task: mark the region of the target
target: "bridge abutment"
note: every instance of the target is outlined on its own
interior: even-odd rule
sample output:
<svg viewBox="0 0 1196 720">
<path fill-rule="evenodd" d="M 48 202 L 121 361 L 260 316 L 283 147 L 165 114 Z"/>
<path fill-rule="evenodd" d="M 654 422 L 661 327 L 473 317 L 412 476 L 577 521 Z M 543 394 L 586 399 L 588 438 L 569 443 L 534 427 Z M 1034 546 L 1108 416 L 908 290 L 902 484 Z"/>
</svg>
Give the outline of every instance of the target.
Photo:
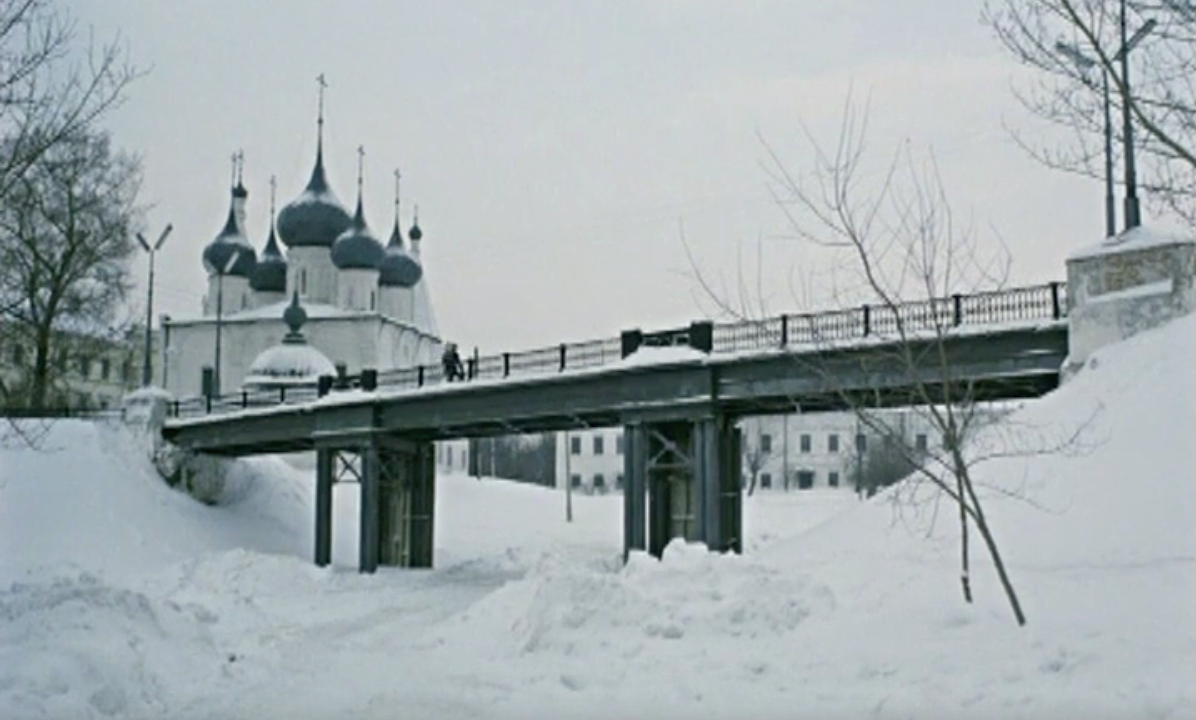
<svg viewBox="0 0 1196 720">
<path fill-rule="evenodd" d="M 659 558 L 668 543 L 675 538 L 704 543 L 714 552 L 742 552 L 742 508 L 740 432 L 728 418 L 716 415 L 693 420 L 631 423 L 624 428 L 624 560 L 634 550 L 644 550 Z"/>
</svg>

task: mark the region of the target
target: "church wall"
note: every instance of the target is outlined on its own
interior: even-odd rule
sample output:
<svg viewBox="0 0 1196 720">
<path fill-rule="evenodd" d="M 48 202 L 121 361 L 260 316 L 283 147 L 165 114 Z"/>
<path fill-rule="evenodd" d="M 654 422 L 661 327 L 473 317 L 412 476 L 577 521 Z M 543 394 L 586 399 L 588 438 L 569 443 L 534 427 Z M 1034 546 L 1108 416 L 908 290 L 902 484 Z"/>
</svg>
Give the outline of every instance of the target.
<svg viewBox="0 0 1196 720">
<path fill-rule="evenodd" d="M 285 301 L 287 297 L 286 292 L 267 292 L 255 291 L 252 293 L 253 297 L 250 307 L 259 308 L 271 305 Z"/>
<path fill-rule="evenodd" d="M 222 312 L 226 315 L 230 315 L 244 309 L 254 307 L 253 294 L 247 278 L 233 275 L 225 275 L 222 283 L 223 305 Z M 204 316 L 216 317 L 217 312 L 218 291 L 220 288 L 220 281 L 217 275 L 213 274 L 208 277 L 208 292 L 204 298 L 203 311 Z"/>
<path fill-rule="evenodd" d="M 389 286 L 380 287 L 380 311 L 386 315 L 409 323 L 413 321 L 414 289 Z"/>
<path fill-rule="evenodd" d="M 287 250 L 287 287 L 286 291 L 288 296 L 297 288 L 302 301 L 311 303 L 334 304 L 336 300 L 337 270 L 332 262 L 329 249 L 322 247 L 295 247 Z"/>
<path fill-rule="evenodd" d="M 439 340 L 423 334 L 408 326 L 387 321 L 376 315 L 364 315 L 346 317 L 310 318 L 301 330 L 310 344 L 325 354 L 334 364 L 345 363 L 348 374 L 356 374 L 365 368 L 390 369 L 438 363 L 441 350 Z M 167 389 L 179 398 L 201 394 L 203 368 L 214 364 L 215 322 L 171 324 L 169 346 L 166 351 Z M 280 343 L 287 330 L 281 319 L 227 321 L 222 327 L 221 376 L 222 393 L 238 390 L 254 359 L 263 351 Z"/>
<path fill-rule="evenodd" d="M 337 306 L 345 309 L 361 311 L 378 311 L 378 281 L 379 271 L 370 269 L 344 269 L 339 271 L 339 275 L 337 279 Z"/>
</svg>

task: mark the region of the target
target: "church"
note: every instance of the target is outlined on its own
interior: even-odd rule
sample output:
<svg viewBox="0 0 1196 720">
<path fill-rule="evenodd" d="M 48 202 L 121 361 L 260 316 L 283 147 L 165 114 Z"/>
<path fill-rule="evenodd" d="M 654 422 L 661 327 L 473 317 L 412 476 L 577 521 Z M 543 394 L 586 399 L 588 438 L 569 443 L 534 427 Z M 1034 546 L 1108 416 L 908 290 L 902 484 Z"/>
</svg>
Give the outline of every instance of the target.
<svg viewBox="0 0 1196 720">
<path fill-rule="evenodd" d="M 366 219 L 362 195 L 362 153 L 359 149 L 356 211 L 350 215 L 328 183 L 323 158 L 323 99 L 321 94 L 315 160 L 309 181 L 301 193 L 275 214 L 271 196 L 269 233 L 259 255 L 245 231 L 248 194 L 235 164 L 228 215 L 222 229 L 201 253 L 209 285 L 198 317 L 164 319 L 162 326 L 163 386 L 177 398 L 240 391 L 250 377 L 263 372 L 308 379 L 316 368 L 260 368 L 254 362 L 289 337 L 284 314 L 295 300 L 305 314 L 302 333 L 316 361 L 322 355 L 334 366 L 342 366 L 349 375 L 368 368 L 388 370 L 438 363 L 442 349 L 421 257 L 422 232 L 416 211 L 405 239 L 401 227 L 397 172 L 393 228 L 385 246 L 373 233 Z M 300 355 L 274 353 L 273 357 L 305 357 Z"/>
</svg>

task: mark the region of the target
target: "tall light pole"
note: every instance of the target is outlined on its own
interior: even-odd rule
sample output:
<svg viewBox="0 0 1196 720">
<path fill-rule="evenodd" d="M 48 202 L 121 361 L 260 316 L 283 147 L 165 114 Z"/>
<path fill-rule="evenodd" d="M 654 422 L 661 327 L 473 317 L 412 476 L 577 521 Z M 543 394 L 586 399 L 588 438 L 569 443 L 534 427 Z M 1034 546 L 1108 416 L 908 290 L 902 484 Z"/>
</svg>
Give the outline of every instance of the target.
<svg viewBox="0 0 1196 720">
<path fill-rule="evenodd" d="M 222 268 L 218 268 L 217 289 L 217 304 L 215 338 L 215 356 L 213 372 L 212 397 L 219 397 L 221 393 L 221 347 L 223 292 L 223 278 L 233 267 L 239 258 L 240 250 L 235 250 Z"/>
<path fill-rule="evenodd" d="M 154 277 L 154 266 L 155 254 L 163 245 L 173 228 L 169 222 L 154 244 L 150 244 L 139 231 L 136 235 L 136 239 L 149 256 L 149 263 L 145 338 L 145 353 L 142 377 L 142 387 L 148 387 L 152 381 L 152 367 L 151 363 L 152 349 L 152 328 Z"/>
<path fill-rule="evenodd" d="M 1106 237 L 1113 237 L 1116 233 L 1116 218 L 1113 169 L 1113 139 L 1108 70 L 1102 68 L 1102 83 L 1104 126 L 1105 196 L 1105 215 Z M 1059 53 L 1074 63 L 1081 72 L 1085 73 L 1097 65 L 1097 61 L 1086 55 L 1076 47 L 1062 42 L 1057 42 L 1055 47 Z"/>
<path fill-rule="evenodd" d="M 1111 60 L 1121 63 L 1122 87 L 1122 107 L 1125 154 L 1125 179 L 1126 187 L 1125 210 L 1125 229 L 1129 230 L 1140 225 L 1140 207 L 1137 195 L 1131 105 L 1131 88 L 1129 74 L 1129 54 L 1139 42 L 1151 32 L 1157 23 L 1153 18 L 1147 20 L 1140 28 L 1127 38 L 1127 0 L 1120 0 L 1120 28 L 1121 47 Z"/>
</svg>

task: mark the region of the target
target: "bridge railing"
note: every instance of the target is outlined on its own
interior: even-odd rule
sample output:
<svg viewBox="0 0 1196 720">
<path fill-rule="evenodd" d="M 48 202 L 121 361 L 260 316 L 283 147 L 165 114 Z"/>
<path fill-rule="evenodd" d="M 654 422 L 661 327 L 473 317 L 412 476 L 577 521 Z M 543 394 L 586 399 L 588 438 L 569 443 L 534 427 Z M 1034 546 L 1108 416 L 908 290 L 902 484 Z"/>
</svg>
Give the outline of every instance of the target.
<svg viewBox="0 0 1196 720">
<path fill-rule="evenodd" d="M 889 338 L 947 331 L 960 326 L 1006 325 L 1014 323 L 1060 320 L 1067 316 L 1066 283 L 1054 282 L 1040 285 L 944 297 L 899 304 L 893 308 L 877 304 L 817 313 L 784 314 L 779 317 L 707 324 L 710 350 L 714 354 L 783 349 L 874 337 Z M 295 387 L 266 390 L 239 391 L 215 397 L 196 397 L 175 401 L 169 411 L 174 418 L 229 412 L 250 408 L 311 402 L 330 389 L 410 389 L 445 383 L 440 363 L 394 370 L 372 371 L 325 380 L 325 388 Z M 608 365 L 624 357 L 624 338 L 607 338 L 465 359 L 466 380 L 490 380 L 547 374 Z M 673 339 L 693 341 L 694 324 L 690 328 L 635 334 L 646 344 L 665 344 Z"/>
</svg>

